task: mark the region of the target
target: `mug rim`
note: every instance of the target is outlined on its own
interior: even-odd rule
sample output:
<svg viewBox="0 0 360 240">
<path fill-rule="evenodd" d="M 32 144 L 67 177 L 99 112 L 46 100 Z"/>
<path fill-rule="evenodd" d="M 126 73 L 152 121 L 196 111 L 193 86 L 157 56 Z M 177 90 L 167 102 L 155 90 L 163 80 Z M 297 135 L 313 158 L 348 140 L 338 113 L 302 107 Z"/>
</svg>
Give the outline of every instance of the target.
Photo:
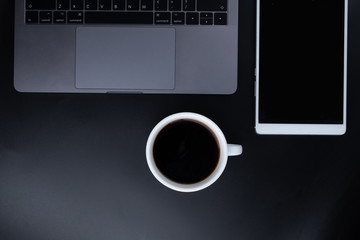
<svg viewBox="0 0 360 240">
<path fill-rule="evenodd" d="M 189 112 L 182 112 L 170 115 L 163 119 L 154 127 L 149 136 L 147 141 L 146 148 L 146 156 L 149 169 L 157 180 L 164 185 L 169 188 L 181 192 L 193 192 L 201 190 L 209 186 L 215 182 L 219 178 L 223 172 L 227 163 L 228 156 L 227 149 L 227 142 L 223 133 L 219 127 L 210 119 L 200 114 Z M 158 134 L 162 131 L 164 127 L 173 122 L 182 119 L 194 120 L 208 127 L 212 132 L 215 136 L 218 142 L 219 146 L 219 158 L 218 163 L 216 167 L 210 175 L 204 179 L 198 182 L 190 184 L 184 184 L 176 182 L 163 175 L 156 165 L 153 155 L 153 148 L 155 140 Z"/>
</svg>

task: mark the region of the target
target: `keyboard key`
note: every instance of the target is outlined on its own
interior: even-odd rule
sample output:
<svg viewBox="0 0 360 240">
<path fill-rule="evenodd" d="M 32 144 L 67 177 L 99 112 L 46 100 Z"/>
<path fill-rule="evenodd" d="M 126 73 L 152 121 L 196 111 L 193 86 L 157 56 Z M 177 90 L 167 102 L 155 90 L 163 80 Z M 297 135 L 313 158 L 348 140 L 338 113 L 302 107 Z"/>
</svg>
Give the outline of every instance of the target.
<svg viewBox="0 0 360 240">
<path fill-rule="evenodd" d="M 151 12 L 108 12 L 96 11 L 94 12 L 85 12 L 85 23 L 89 23 L 108 24 L 153 24 L 153 13 Z"/>
<path fill-rule="evenodd" d="M 140 6 L 139 5 L 139 0 L 127 0 L 127 10 L 134 11 L 139 10 Z"/>
<path fill-rule="evenodd" d="M 201 13 L 200 16 L 201 19 L 207 18 L 211 18 L 212 20 L 213 16 L 213 13 Z"/>
<path fill-rule="evenodd" d="M 213 25 L 213 19 L 200 19 L 200 24 L 203 25 Z"/>
<path fill-rule="evenodd" d="M 181 0 L 169 0 L 169 10 L 172 11 L 180 11 L 181 9 Z"/>
<path fill-rule="evenodd" d="M 71 0 L 71 10 L 83 10 L 84 5 L 84 1 L 82 0 Z"/>
<path fill-rule="evenodd" d="M 98 1 L 96 0 L 85 0 L 85 10 L 97 10 L 98 8 Z"/>
<path fill-rule="evenodd" d="M 56 6 L 56 0 L 26 0 L 26 9 L 31 10 L 54 10 Z"/>
<path fill-rule="evenodd" d="M 155 24 L 170 24 L 170 12 L 158 12 L 156 13 L 155 14 Z"/>
<path fill-rule="evenodd" d="M 167 9 L 167 1 L 169 0 L 155 0 L 155 10 L 160 11 L 166 11 Z"/>
<path fill-rule="evenodd" d="M 125 10 L 125 0 L 113 0 L 113 10 Z"/>
<path fill-rule="evenodd" d="M 82 24 L 83 22 L 83 12 L 74 11 L 70 11 L 69 13 L 68 11 L 67 17 L 67 21 L 69 24 L 73 23 L 78 24 Z"/>
<path fill-rule="evenodd" d="M 53 23 L 56 24 L 65 24 L 66 22 L 66 12 L 64 11 L 55 11 L 54 14 L 53 19 Z"/>
<path fill-rule="evenodd" d="M 213 23 L 213 13 L 201 13 L 200 16 L 200 24 L 203 25 L 212 25 Z"/>
<path fill-rule="evenodd" d="M 172 24 L 177 25 L 181 25 L 185 24 L 185 13 L 183 12 L 173 12 L 172 15 Z"/>
<path fill-rule="evenodd" d="M 112 5 L 111 0 L 99 0 L 99 10 L 111 10 Z"/>
<path fill-rule="evenodd" d="M 70 6 L 70 1 L 68 0 L 57 0 L 57 9 L 60 10 L 69 10 Z"/>
<path fill-rule="evenodd" d="M 152 11 L 153 9 L 153 0 L 141 0 L 141 10 L 148 11 Z"/>
<path fill-rule="evenodd" d="M 33 24 L 37 24 L 38 22 L 39 13 L 36 11 L 28 11 L 27 10 L 25 19 L 26 23 Z"/>
<path fill-rule="evenodd" d="M 190 12 L 186 13 L 186 24 L 189 25 L 198 25 L 199 23 L 199 13 L 190 13 L 192 12 L 188 13 Z"/>
<path fill-rule="evenodd" d="M 40 11 L 40 20 L 39 22 L 43 24 L 51 24 L 52 22 L 52 12 L 50 11 Z"/>
<path fill-rule="evenodd" d="M 225 13 L 215 13 L 214 16 L 214 24 L 217 25 L 227 25 L 227 14 Z"/>
<path fill-rule="evenodd" d="M 195 11 L 195 0 L 183 0 L 183 10 L 186 11 Z"/>
<path fill-rule="evenodd" d="M 197 3 L 197 10 L 200 11 L 227 11 L 227 0 L 198 0 Z"/>
</svg>

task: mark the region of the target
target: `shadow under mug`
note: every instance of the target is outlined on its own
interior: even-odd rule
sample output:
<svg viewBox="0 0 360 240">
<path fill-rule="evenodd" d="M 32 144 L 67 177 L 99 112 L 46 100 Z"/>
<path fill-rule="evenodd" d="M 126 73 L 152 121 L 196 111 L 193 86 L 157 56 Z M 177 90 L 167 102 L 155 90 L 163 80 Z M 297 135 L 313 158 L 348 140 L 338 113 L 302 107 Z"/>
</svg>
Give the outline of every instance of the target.
<svg viewBox="0 0 360 240">
<path fill-rule="evenodd" d="M 200 114 L 188 112 L 183 112 L 168 116 L 156 125 L 148 137 L 146 148 L 146 154 L 147 162 L 151 172 L 160 183 L 171 189 L 181 192 L 193 192 L 201 190 L 213 184 L 222 174 L 227 164 L 228 156 L 234 156 L 241 155 L 243 150 L 241 145 L 233 144 L 228 144 L 224 135 L 220 128 L 210 119 Z M 210 175 L 201 181 L 189 184 L 180 183 L 172 180 L 163 174 L 158 167 L 154 158 L 154 144 L 160 132 L 162 132 L 164 128 L 170 124 L 180 120 L 184 120 L 195 121 L 208 128 L 216 138 L 219 146 L 219 157 L 217 165 Z"/>
</svg>

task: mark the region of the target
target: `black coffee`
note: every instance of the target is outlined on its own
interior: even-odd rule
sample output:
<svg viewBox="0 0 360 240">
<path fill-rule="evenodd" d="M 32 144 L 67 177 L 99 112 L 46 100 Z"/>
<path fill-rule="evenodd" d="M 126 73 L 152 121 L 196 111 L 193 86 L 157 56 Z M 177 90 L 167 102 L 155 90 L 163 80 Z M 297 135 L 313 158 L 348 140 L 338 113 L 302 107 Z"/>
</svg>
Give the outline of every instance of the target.
<svg viewBox="0 0 360 240">
<path fill-rule="evenodd" d="M 156 138 L 153 149 L 153 155 L 158 169 L 168 178 L 178 183 L 189 184 L 195 183 L 205 179 L 212 173 L 217 166 L 220 154 L 218 141 L 212 131 L 207 127 L 196 121 L 187 119 L 175 121 L 169 124 L 162 129 Z"/>
</svg>

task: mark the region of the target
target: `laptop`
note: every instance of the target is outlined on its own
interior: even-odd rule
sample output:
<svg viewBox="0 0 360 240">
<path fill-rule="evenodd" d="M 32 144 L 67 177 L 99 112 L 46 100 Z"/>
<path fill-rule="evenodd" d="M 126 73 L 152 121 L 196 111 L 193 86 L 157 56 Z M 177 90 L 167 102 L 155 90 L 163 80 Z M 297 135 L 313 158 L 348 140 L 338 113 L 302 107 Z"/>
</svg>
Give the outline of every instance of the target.
<svg viewBox="0 0 360 240">
<path fill-rule="evenodd" d="M 14 87 L 19 92 L 97 93 L 157 93 L 196 94 L 230 94 L 235 93 L 237 86 L 238 43 L 238 0 L 15 0 Z"/>
</svg>

